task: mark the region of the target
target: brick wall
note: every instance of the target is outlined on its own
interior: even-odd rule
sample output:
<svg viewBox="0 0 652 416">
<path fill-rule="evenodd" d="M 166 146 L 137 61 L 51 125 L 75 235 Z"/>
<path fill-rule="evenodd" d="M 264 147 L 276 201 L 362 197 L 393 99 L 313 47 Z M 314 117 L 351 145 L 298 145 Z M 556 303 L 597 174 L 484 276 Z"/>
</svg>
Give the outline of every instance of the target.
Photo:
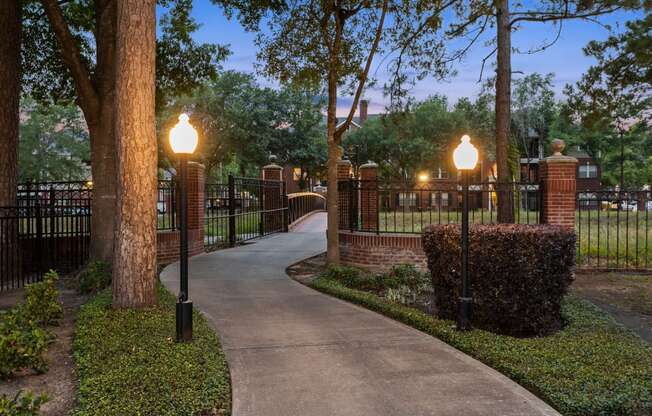
<svg viewBox="0 0 652 416">
<path fill-rule="evenodd" d="M 380 234 L 340 231 L 339 235 L 340 243 L 340 258 L 342 263 L 346 265 L 363 268 L 374 271 L 385 271 L 398 264 L 405 263 L 415 264 L 421 270 L 427 270 L 427 260 L 422 246 L 421 235 L 417 234 Z"/>
</svg>

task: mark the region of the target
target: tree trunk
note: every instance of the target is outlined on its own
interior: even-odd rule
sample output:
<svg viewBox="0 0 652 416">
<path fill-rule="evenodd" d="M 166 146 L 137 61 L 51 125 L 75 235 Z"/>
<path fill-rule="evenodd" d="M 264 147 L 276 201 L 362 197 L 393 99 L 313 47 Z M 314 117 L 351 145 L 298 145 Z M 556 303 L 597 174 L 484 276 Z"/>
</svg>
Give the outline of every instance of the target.
<svg viewBox="0 0 652 416">
<path fill-rule="evenodd" d="M 20 79 L 21 11 L 21 0 L 2 0 L 0 4 L 0 206 L 13 206 L 16 202 L 17 170 L 17 153 L 19 133 Z"/>
<path fill-rule="evenodd" d="M 327 131 L 328 158 L 327 163 L 327 178 L 328 182 L 327 203 L 327 265 L 337 265 L 340 263 L 339 248 L 339 236 L 338 199 L 338 162 L 341 157 L 341 151 L 339 146 L 335 139 L 335 133 L 337 121 L 336 115 L 337 95 L 337 84 L 335 70 L 331 70 L 328 79 Z"/>
<path fill-rule="evenodd" d="M 51 26 L 57 38 L 63 60 L 73 78 L 79 104 L 88 126 L 91 145 L 91 166 L 94 186 L 93 195 L 91 235 L 91 259 L 109 262 L 113 260 L 115 222 L 117 217 L 115 204 L 117 184 L 116 171 L 116 156 L 114 122 L 115 74 L 116 0 L 95 0 L 95 35 L 97 55 L 96 71 L 93 77 L 83 59 L 77 43 L 69 29 L 58 0 L 41 0 Z"/>
<path fill-rule="evenodd" d="M 508 160 L 510 136 L 511 82 L 511 32 L 509 8 L 509 0 L 497 0 L 497 62 L 495 111 L 496 119 L 496 146 L 497 184 L 498 188 L 497 199 L 498 208 L 497 219 L 499 223 L 514 223 L 514 214 L 511 187 L 511 180 Z"/>
<path fill-rule="evenodd" d="M 117 218 L 113 280 L 113 307 L 118 308 L 137 308 L 156 304 L 156 190 L 157 144 L 155 126 L 155 97 L 156 9 L 155 0 L 118 0 L 117 4 L 116 81 L 115 116 L 115 131 L 117 139 L 117 168 L 118 173 Z"/>
<path fill-rule="evenodd" d="M 114 110 L 116 74 L 115 70 L 116 60 L 116 0 L 97 0 L 95 4 L 97 59 L 96 74 L 96 86 L 100 109 L 97 115 L 97 126 L 93 130 L 89 129 L 91 138 L 91 166 L 94 187 L 93 191 L 91 255 L 91 259 L 109 262 L 113 260 L 117 182 L 116 173 L 116 140 L 114 128 Z"/>
</svg>

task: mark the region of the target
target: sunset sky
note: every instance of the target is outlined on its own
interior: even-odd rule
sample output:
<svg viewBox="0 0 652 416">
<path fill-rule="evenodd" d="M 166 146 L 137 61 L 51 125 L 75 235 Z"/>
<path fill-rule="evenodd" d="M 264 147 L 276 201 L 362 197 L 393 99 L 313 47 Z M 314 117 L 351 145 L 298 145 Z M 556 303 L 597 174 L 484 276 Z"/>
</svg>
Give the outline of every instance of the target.
<svg viewBox="0 0 652 416">
<path fill-rule="evenodd" d="M 561 91 L 565 84 L 577 81 L 593 61 L 583 55 L 582 48 L 592 39 L 605 39 L 609 33 L 607 29 L 597 24 L 581 21 L 565 21 L 560 40 L 546 51 L 532 55 L 513 54 L 513 71 L 520 71 L 524 74 L 538 72 L 543 74 L 551 72 L 555 74 L 555 88 L 559 99 L 563 98 Z M 224 68 L 246 72 L 255 73 L 256 52 L 255 35 L 244 30 L 237 20 L 228 21 L 221 8 L 214 5 L 208 0 L 197 0 L 192 14 L 202 26 L 194 36 L 197 41 L 229 44 L 232 54 L 224 64 Z M 418 99 L 424 99 L 430 95 L 438 93 L 447 95 L 452 102 L 463 96 L 475 96 L 480 88 L 478 81 L 482 58 L 491 50 L 480 42 L 474 46 L 464 61 L 455 65 L 458 72 L 457 76 L 445 81 L 426 79 L 418 83 L 411 93 Z M 529 23 L 524 27 L 513 34 L 512 42 L 514 47 L 525 50 L 539 46 L 555 37 L 558 29 L 551 24 Z M 387 102 L 381 91 L 383 81 L 387 79 L 386 62 L 380 64 L 381 59 L 376 59 L 372 70 L 380 81 L 376 89 L 367 89 L 363 95 L 370 101 L 370 113 L 382 112 Z M 610 25 L 614 31 L 621 31 L 626 21 L 638 17 L 634 14 L 621 12 L 601 18 L 600 22 Z M 338 113 L 344 113 L 351 100 L 347 97 L 340 97 L 338 104 Z M 260 82 L 265 85 L 276 85 L 275 81 L 259 78 Z M 485 68 L 485 76 L 492 74 L 492 67 Z M 523 75 L 517 72 L 515 79 Z M 494 28 L 487 35 L 493 35 Z"/>
</svg>

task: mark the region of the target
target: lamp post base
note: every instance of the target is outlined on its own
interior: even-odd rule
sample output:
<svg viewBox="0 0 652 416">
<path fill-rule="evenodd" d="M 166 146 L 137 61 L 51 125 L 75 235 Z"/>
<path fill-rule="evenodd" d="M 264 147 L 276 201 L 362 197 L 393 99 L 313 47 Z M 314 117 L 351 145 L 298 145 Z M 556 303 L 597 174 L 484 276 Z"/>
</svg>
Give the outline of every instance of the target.
<svg viewBox="0 0 652 416">
<path fill-rule="evenodd" d="M 191 301 L 178 301 L 176 304 L 176 342 L 188 342 L 192 341 L 193 333 L 193 320 L 192 316 L 193 304 Z"/>
<path fill-rule="evenodd" d="M 466 331 L 471 329 L 471 324 L 472 302 L 472 298 L 468 297 L 459 297 L 459 306 L 457 324 L 457 330 L 462 331 Z"/>
</svg>

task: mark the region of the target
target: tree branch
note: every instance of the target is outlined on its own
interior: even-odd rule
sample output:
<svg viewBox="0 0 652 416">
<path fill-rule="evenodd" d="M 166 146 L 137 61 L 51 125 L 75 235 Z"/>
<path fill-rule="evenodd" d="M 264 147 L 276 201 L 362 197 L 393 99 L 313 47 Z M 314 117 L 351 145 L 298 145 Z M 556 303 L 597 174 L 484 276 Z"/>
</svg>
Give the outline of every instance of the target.
<svg viewBox="0 0 652 416">
<path fill-rule="evenodd" d="M 60 47 L 63 60 L 70 71 L 76 87 L 81 107 L 85 114 L 86 119 L 89 124 L 95 123 L 99 112 L 100 105 L 98 95 L 92 82 L 90 72 L 82 59 L 80 50 L 76 42 L 71 33 L 63 15 L 59 1 L 55 0 L 40 0 L 43 6 L 51 26 L 57 38 Z"/>
<path fill-rule="evenodd" d="M 372 62 L 374 56 L 380 41 L 388 6 L 388 0 L 384 0 L 383 7 L 373 43 L 368 55 L 367 60 L 356 91 L 354 97 L 350 111 L 345 121 L 335 132 L 335 141 L 339 144 L 341 137 L 350 124 L 358 104 L 358 102 L 365 84 Z"/>
<path fill-rule="evenodd" d="M 592 12 L 575 14 L 568 11 L 568 3 L 566 3 L 566 10 L 562 13 L 523 12 L 519 13 L 512 13 L 512 16 L 520 16 L 510 20 L 510 27 L 519 21 L 540 22 L 540 23 L 545 22 L 566 19 L 584 19 L 614 12 L 621 9 L 621 7 L 617 6 L 609 8 L 600 8 Z"/>
</svg>

